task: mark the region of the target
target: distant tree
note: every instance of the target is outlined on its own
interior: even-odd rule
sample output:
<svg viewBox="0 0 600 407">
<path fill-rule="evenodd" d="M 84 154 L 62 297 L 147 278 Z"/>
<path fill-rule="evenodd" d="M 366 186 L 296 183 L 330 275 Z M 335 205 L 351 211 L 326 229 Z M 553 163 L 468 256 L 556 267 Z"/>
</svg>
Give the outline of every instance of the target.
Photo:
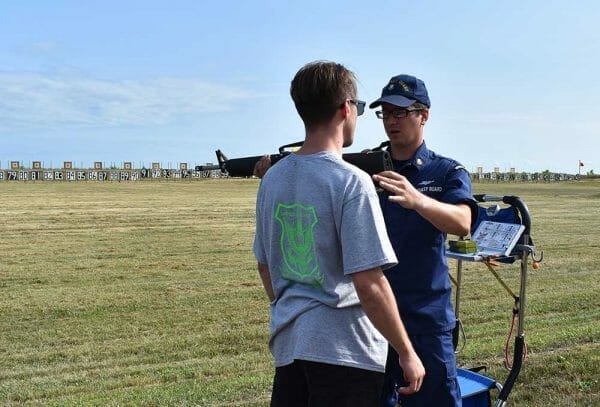
<svg viewBox="0 0 600 407">
<path fill-rule="evenodd" d="M 551 177 L 551 172 L 547 169 L 542 172 L 542 179 L 545 181 L 549 181 Z"/>
<path fill-rule="evenodd" d="M 592 170 L 591 170 L 587 172 L 587 176 L 592 177 L 595 175 L 594 172 L 593 168 Z"/>
</svg>

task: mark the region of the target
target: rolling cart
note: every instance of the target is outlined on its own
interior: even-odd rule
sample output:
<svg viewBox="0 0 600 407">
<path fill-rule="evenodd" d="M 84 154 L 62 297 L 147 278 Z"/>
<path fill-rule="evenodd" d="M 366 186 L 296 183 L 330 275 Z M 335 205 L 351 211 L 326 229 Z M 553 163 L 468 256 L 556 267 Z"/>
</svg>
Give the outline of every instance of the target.
<svg viewBox="0 0 600 407">
<path fill-rule="evenodd" d="M 463 407 L 491 407 L 491 389 L 496 388 L 500 391 L 494 407 L 504 407 L 520 372 L 526 352 L 526 346 L 524 332 L 524 322 L 526 299 L 526 289 L 528 266 L 528 257 L 532 258 L 533 267 L 537 268 L 543 259 L 543 253 L 536 259 L 535 247 L 531 239 L 531 218 L 526 204 L 517 196 L 498 196 L 481 194 L 473 196 L 479 205 L 479 214 L 472 231 L 472 239 L 477 245 L 477 249 L 473 251 L 466 241 L 450 242 L 450 248 L 445 255 L 457 261 L 456 278 L 452 279 L 455 286 L 455 311 L 457 323 L 454 334 L 455 350 L 459 340 L 459 332 L 462 328 L 459 319 L 462 271 L 463 262 L 479 262 L 486 266 L 503 287 L 514 298 L 513 323 L 517 320 L 517 327 L 514 343 L 513 363 L 510 367 L 508 361 L 508 343 L 505 351 L 507 366 L 510 370 L 507 377 L 503 383 L 470 369 L 458 368 L 458 378 L 463 400 Z M 519 292 L 516 296 L 505 282 L 497 274 L 492 265 L 507 264 L 520 263 L 520 282 Z"/>
</svg>

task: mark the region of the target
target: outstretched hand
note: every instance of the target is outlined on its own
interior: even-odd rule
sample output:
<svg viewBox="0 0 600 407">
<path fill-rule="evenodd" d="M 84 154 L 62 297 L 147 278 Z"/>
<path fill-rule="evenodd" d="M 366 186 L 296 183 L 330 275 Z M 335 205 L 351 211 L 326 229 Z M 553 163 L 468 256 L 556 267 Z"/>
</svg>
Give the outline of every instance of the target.
<svg viewBox="0 0 600 407">
<path fill-rule="evenodd" d="M 398 204 L 407 209 L 416 209 L 423 205 L 424 200 L 426 197 L 420 192 L 409 182 L 407 178 L 393 171 L 383 171 L 383 172 L 373 175 L 373 179 L 381 187 L 392 194 L 389 198 L 390 201 Z"/>
</svg>

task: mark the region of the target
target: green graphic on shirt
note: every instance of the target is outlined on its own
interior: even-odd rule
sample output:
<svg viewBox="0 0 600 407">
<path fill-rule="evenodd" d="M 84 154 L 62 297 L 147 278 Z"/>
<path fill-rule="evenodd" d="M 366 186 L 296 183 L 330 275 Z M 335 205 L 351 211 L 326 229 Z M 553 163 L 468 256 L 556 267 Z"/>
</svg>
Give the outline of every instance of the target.
<svg viewBox="0 0 600 407">
<path fill-rule="evenodd" d="M 296 203 L 290 205 L 278 204 L 275 213 L 275 219 L 281 224 L 282 232 L 280 239 L 280 245 L 284 262 L 281 268 L 282 276 L 286 279 L 304 284 L 316 286 L 322 286 L 324 279 L 324 275 L 319 269 L 317 262 L 314 244 L 314 227 L 318 221 L 314 206 L 303 206 L 300 204 Z"/>
</svg>

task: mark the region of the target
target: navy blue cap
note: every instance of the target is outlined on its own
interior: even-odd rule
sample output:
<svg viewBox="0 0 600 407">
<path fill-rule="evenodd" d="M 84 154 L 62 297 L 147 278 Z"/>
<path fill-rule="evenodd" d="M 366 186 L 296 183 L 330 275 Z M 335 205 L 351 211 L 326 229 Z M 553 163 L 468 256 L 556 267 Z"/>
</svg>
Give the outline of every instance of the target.
<svg viewBox="0 0 600 407">
<path fill-rule="evenodd" d="M 416 102 L 418 102 L 430 107 L 430 101 L 427 90 L 423 81 L 413 76 L 402 74 L 391 78 L 387 85 L 383 88 L 381 97 L 369 105 L 371 109 L 381 105 L 383 103 L 388 103 L 396 106 L 405 108 L 410 106 Z"/>
</svg>

